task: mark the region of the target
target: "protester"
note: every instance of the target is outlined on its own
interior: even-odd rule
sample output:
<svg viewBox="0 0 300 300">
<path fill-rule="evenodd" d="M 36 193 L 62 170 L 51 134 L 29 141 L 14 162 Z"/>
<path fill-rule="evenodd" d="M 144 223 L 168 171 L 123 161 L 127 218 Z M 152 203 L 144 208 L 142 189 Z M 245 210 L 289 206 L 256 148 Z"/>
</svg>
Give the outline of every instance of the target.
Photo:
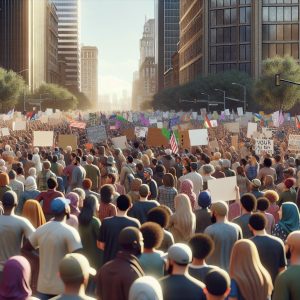
<svg viewBox="0 0 300 300">
<path fill-rule="evenodd" d="M 279 207 L 276 202 L 279 200 L 279 196 L 277 192 L 276 191 L 268 190 L 264 192 L 264 197 L 268 199 L 270 204 L 269 209 L 268 207 L 267 212 L 273 215 L 275 222 L 275 224 L 277 224 L 279 220 Z"/>
<path fill-rule="evenodd" d="M 267 212 L 268 208 L 269 209 L 270 204 L 269 200 L 266 197 L 262 197 L 257 199 L 257 212 L 258 212 L 262 213 L 265 217 L 267 221 L 266 224 L 266 232 L 269 234 L 271 234 L 272 230 L 275 225 L 275 219 L 273 215 Z"/>
<path fill-rule="evenodd" d="M 8 172 L 9 178 L 9 185 L 13 191 L 17 194 L 18 199 L 20 199 L 20 196 L 21 194 L 24 190 L 24 184 L 16 179 L 16 172 L 13 170 L 12 170 Z"/>
<path fill-rule="evenodd" d="M 94 160 L 94 156 L 92 155 L 88 155 L 87 158 L 87 163 L 84 167 L 84 168 L 86 172 L 86 178 L 90 179 L 92 183 L 92 191 L 95 192 L 99 193 L 101 185 L 101 177 L 100 170 L 97 166 L 93 164 Z"/>
<path fill-rule="evenodd" d="M 158 189 L 158 201 L 161 205 L 165 205 L 169 207 L 173 212 L 175 211 L 174 204 L 174 199 L 175 197 L 178 193 L 176 188 L 175 187 L 175 183 L 173 175 L 169 173 L 165 173 L 163 177 L 163 185 L 161 185 Z"/>
<path fill-rule="evenodd" d="M 283 203 L 288 202 L 292 202 L 296 203 L 297 195 L 296 191 L 294 187 L 295 183 L 296 182 L 294 178 L 289 178 L 284 181 L 284 185 L 283 190 L 279 195 L 278 205 L 281 206 Z"/>
<path fill-rule="evenodd" d="M 139 188 L 142 184 L 142 179 L 138 178 L 134 178 L 136 179 L 133 179 L 130 186 L 130 190 L 127 194 L 127 195 L 131 200 L 132 203 L 134 203 L 139 200 Z"/>
<path fill-rule="evenodd" d="M 8 191 L 11 191 L 12 190 L 10 186 L 9 185 L 9 178 L 7 174 L 8 173 L 0 173 L 0 201 L 2 201 L 4 193 Z"/>
<path fill-rule="evenodd" d="M 37 178 L 37 184 L 38 188 L 40 191 L 44 191 L 47 190 L 47 182 L 49 178 L 54 178 L 56 181 L 56 175 L 50 170 L 51 166 L 51 163 L 48 161 L 44 161 L 43 163 L 43 167 L 42 171 L 39 172 Z"/>
<path fill-rule="evenodd" d="M 193 182 L 191 180 L 187 179 L 186 179 L 182 181 L 180 187 L 180 193 L 184 194 L 188 196 L 190 201 L 192 210 L 194 211 L 196 204 L 196 195 L 193 191 Z"/>
<path fill-rule="evenodd" d="M 99 201 L 100 199 L 100 194 L 91 190 L 92 188 L 92 181 L 88 178 L 86 178 L 83 180 L 82 187 L 85 193 L 86 198 L 87 197 L 91 195 L 95 196 Z"/>
<path fill-rule="evenodd" d="M 139 278 L 135 280 L 131 286 L 129 293 L 129 300 L 142 300 L 146 299 L 151 300 L 163 300 L 163 297 L 161 288 L 159 282 L 154 278 L 150 276 L 145 276 Z"/>
<path fill-rule="evenodd" d="M 261 186 L 261 181 L 258 179 L 253 179 L 251 182 L 251 193 L 257 198 L 263 197 L 264 195 L 264 193 L 260 190 Z"/>
<path fill-rule="evenodd" d="M 203 191 L 199 194 L 198 199 L 198 205 L 200 208 L 194 211 L 196 218 L 196 227 L 195 232 L 198 233 L 203 233 L 206 228 L 210 225 L 212 224 L 211 221 L 211 212 L 209 208 L 211 205 L 211 194 L 207 191 Z"/>
<path fill-rule="evenodd" d="M 42 209 L 38 201 L 34 200 L 27 200 L 23 207 L 22 213 L 22 217 L 23 217 L 30 221 L 30 222 L 36 229 L 46 223 L 46 220 Z"/>
<path fill-rule="evenodd" d="M 153 172 L 151 168 L 145 168 L 144 171 L 144 175 L 145 183 L 149 186 L 149 190 L 150 192 L 148 196 L 148 198 L 152 200 L 156 200 L 158 195 L 158 185 L 156 181 L 152 178 L 153 174 Z"/>
</svg>

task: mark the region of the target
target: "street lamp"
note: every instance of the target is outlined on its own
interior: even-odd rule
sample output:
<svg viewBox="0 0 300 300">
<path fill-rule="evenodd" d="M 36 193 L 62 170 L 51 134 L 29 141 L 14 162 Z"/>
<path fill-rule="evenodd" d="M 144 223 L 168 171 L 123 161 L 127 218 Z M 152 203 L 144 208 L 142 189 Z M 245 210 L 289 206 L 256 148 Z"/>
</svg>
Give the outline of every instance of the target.
<svg viewBox="0 0 300 300">
<path fill-rule="evenodd" d="M 226 101 L 225 103 L 226 99 L 226 91 L 219 89 L 215 89 L 215 91 L 223 93 L 223 98 L 224 108 L 224 112 L 226 108 Z"/>
<path fill-rule="evenodd" d="M 238 83 L 233 82 L 232 85 L 234 85 L 242 87 L 244 92 L 244 114 L 246 111 L 246 95 L 247 91 L 246 86 Z"/>
</svg>

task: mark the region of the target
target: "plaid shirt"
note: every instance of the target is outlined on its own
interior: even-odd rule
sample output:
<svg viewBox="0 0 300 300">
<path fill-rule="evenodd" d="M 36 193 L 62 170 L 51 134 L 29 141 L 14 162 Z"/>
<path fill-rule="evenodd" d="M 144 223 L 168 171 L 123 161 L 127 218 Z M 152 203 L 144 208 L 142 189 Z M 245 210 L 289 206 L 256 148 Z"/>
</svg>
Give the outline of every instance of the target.
<svg viewBox="0 0 300 300">
<path fill-rule="evenodd" d="M 178 194 L 177 190 L 173 187 L 167 187 L 163 185 L 159 187 L 158 192 L 158 200 L 161 205 L 165 205 L 169 207 L 174 213 L 175 210 L 174 203 L 174 199 L 177 194 Z"/>
</svg>

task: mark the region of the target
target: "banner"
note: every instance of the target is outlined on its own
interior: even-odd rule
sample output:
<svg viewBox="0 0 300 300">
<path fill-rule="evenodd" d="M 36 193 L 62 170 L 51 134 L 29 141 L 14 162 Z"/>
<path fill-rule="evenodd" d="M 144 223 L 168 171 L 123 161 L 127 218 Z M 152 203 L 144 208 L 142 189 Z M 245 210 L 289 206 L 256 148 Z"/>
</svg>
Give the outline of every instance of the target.
<svg viewBox="0 0 300 300">
<path fill-rule="evenodd" d="M 269 139 L 256 139 L 255 142 L 255 153 L 258 155 L 262 154 L 260 153 L 264 153 L 273 154 L 274 152 L 274 144 L 273 140 Z"/>
<path fill-rule="evenodd" d="M 33 134 L 33 146 L 42 147 L 52 147 L 53 145 L 53 139 L 54 135 L 53 131 L 34 131 Z"/>
<path fill-rule="evenodd" d="M 293 151 L 300 151 L 300 135 L 289 135 L 288 146 L 288 150 Z"/>
<path fill-rule="evenodd" d="M 193 130 L 189 130 L 189 134 L 190 142 L 191 146 L 195 146 L 208 145 L 209 140 L 208 137 L 208 130 L 206 129 L 195 129 Z"/>
<path fill-rule="evenodd" d="M 147 141 L 147 146 L 154 147 L 160 147 L 162 146 L 167 147 L 169 144 L 169 139 L 165 138 L 167 137 L 163 135 L 163 133 L 162 129 L 156 128 L 148 128 Z"/>
<path fill-rule="evenodd" d="M 26 130 L 26 121 L 20 121 L 16 122 L 13 122 L 12 125 L 12 130 L 15 131 L 22 130 Z"/>
<path fill-rule="evenodd" d="M 107 140 L 107 137 L 106 128 L 104 125 L 101 125 L 97 126 L 89 127 L 85 130 L 87 130 L 87 136 L 88 140 L 92 143 L 98 143 Z"/>
<path fill-rule="evenodd" d="M 236 190 L 237 180 L 235 176 L 233 177 L 229 177 L 212 180 L 208 180 L 207 183 L 208 184 L 208 188 L 211 194 L 212 202 L 223 201 L 228 201 L 235 200 L 236 198 Z"/>
</svg>

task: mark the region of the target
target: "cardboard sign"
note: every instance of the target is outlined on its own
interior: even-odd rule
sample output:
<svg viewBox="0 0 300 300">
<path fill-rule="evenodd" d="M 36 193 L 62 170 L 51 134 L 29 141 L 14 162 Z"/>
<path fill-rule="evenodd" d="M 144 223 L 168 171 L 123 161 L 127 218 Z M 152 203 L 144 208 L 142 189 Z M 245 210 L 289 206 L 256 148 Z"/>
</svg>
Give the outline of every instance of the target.
<svg viewBox="0 0 300 300">
<path fill-rule="evenodd" d="M 235 176 L 233 177 L 229 177 L 212 180 L 208 180 L 207 182 L 209 191 L 210 191 L 212 199 L 212 202 L 223 201 L 228 201 L 235 200 L 236 198 L 236 192 L 235 188 L 237 184 L 237 180 Z"/>
<path fill-rule="evenodd" d="M 184 130 L 186 131 L 179 131 L 179 140 L 178 142 L 180 146 L 186 149 L 189 149 L 191 147 L 190 142 L 189 134 L 188 130 Z"/>
<path fill-rule="evenodd" d="M 135 132 L 135 136 L 138 138 L 145 138 L 148 132 L 148 127 L 135 127 L 134 132 Z"/>
<path fill-rule="evenodd" d="M 260 153 L 264 153 L 273 154 L 274 152 L 274 145 L 273 140 L 269 139 L 256 139 L 255 146 L 255 153 L 258 155 L 262 154 Z"/>
<path fill-rule="evenodd" d="M 71 146 L 73 150 L 78 148 L 77 137 L 76 135 L 59 135 L 58 138 L 58 144 L 57 142 L 58 147 L 63 148 L 61 149 L 66 149 L 67 146 Z"/>
<path fill-rule="evenodd" d="M 253 123 L 249 122 L 248 125 L 247 134 L 247 138 L 252 138 L 253 135 L 256 131 L 257 133 L 257 123 Z"/>
<path fill-rule="evenodd" d="M 300 151 L 300 135 L 289 135 L 288 148 L 288 150 L 293 151 Z"/>
<path fill-rule="evenodd" d="M 151 147 L 159 147 L 163 146 L 165 147 L 169 145 L 169 141 L 162 133 L 162 129 L 156 128 L 150 128 L 148 129 L 147 140 L 147 145 Z"/>
<path fill-rule="evenodd" d="M 107 140 L 107 136 L 106 129 L 104 125 L 97 125 L 99 126 L 88 127 L 87 130 L 87 134 L 88 140 L 92 143 L 98 143 Z"/>
<path fill-rule="evenodd" d="M 18 122 L 13 122 L 12 125 L 12 130 L 15 131 L 22 130 L 26 130 L 26 121 L 16 121 Z"/>
<path fill-rule="evenodd" d="M 122 149 L 122 150 L 127 148 L 127 140 L 126 136 L 122 136 L 113 138 L 112 137 L 112 141 L 115 147 L 118 148 Z"/>
<path fill-rule="evenodd" d="M 10 135 L 9 128 L 2 128 L 1 130 L 2 136 L 9 136 Z"/>
<path fill-rule="evenodd" d="M 54 135 L 53 131 L 34 131 L 33 134 L 33 146 L 42 147 L 52 147 L 53 145 L 53 139 Z"/>
<path fill-rule="evenodd" d="M 122 131 L 122 135 L 124 135 L 128 138 L 126 139 L 133 141 L 131 140 L 135 140 L 136 136 L 135 138 L 135 129 L 133 128 L 128 128 Z"/>
<path fill-rule="evenodd" d="M 234 133 L 239 133 L 240 131 L 240 127 L 238 122 L 233 122 L 231 123 L 224 123 L 224 126 L 229 132 Z"/>
<path fill-rule="evenodd" d="M 238 135 L 233 135 L 235 136 L 231 136 L 231 144 L 237 151 L 238 149 Z"/>
<path fill-rule="evenodd" d="M 190 142 L 191 146 L 195 146 L 208 145 L 209 140 L 208 137 L 208 130 L 206 129 L 195 129 L 193 130 L 189 130 L 189 134 Z"/>
<path fill-rule="evenodd" d="M 47 115 L 42 115 L 40 118 L 41 123 L 48 123 L 49 118 L 48 117 Z"/>
</svg>

